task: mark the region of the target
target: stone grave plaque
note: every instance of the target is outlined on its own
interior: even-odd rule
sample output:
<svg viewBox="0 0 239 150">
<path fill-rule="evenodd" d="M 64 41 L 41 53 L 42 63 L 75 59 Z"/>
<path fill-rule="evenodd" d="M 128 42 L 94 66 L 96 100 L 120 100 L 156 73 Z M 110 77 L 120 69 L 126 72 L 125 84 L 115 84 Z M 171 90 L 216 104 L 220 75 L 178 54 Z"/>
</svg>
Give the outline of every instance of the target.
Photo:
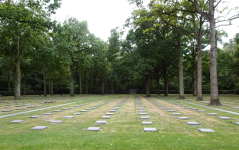
<svg viewBox="0 0 239 150">
<path fill-rule="evenodd" d="M 152 125 L 154 123 L 150 122 L 141 122 L 142 125 Z"/>
<path fill-rule="evenodd" d="M 40 118 L 40 116 L 31 116 L 28 118 Z"/>
<path fill-rule="evenodd" d="M 185 122 L 189 125 L 201 125 L 197 122 Z"/>
<path fill-rule="evenodd" d="M 116 112 L 116 110 L 111 110 L 108 112 Z"/>
<path fill-rule="evenodd" d="M 54 110 L 54 112 L 61 112 L 61 110 Z"/>
<path fill-rule="evenodd" d="M 87 110 L 80 110 L 80 112 L 87 112 Z"/>
<path fill-rule="evenodd" d="M 181 113 L 173 113 L 173 115 L 181 115 Z"/>
<path fill-rule="evenodd" d="M 52 115 L 52 113 L 44 113 L 44 115 Z"/>
<path fill-rule="evenodd" d="M 66 116 L 63 118 L 68 119 L 73 119 L 75 117 L 73 116 Z"/>
<path fill-rule="evenodd" d="M 235 109 L 239 109 L 239 107 L 232 107 Z"/>
<path fill-rule="evenodd" d="M 112 117 L 110 116 L 103 116 L 100 118 L 105 119 L 110 119 Z"/>
<path fill-rule="evenodd" d="M 107 121 L 96 121 L 95 124 L 107 124 Z"/>
<path fill-rule="evenodd" d="M 198 110 L 200 109 L 194 108 L 190 109 L 193 110 Z"/>
<path fill-rule="evenodd" d="M 210 129 L 200 129 L 199 127 L 198 131 L 203 132 L 216 132 L 214 130 Z"/>
<path fill-rule="evenodd" d="M 36 126 L 32 128 L 30 129 L 32 130 L 42 130 L 47 128 L 49 126 Z"/>
<path fill-rule="evenodd" d="M 89 127 L 88 126 L 87 131 L 100 131 L 102 129 L 99 127 Z"/>
<path fill-rule="evenodd" d="M 85 110 L 92 110 L 92 108 L 88 108 Z"/>
<path fill-rule="evenodd" d="M 3 107 L 6 108 L 13 108 L 11 107 Z"/>
<path fill-rule="evenodd" d="M 144 110 L 144 108 L 138 108 L 138 110 Z"/>
<path fill-rule="evenodd" d="M 73 107 L 81 107 L 77 105 L 76 105 Z"/>
<path fill-rule="evenodd" d="M 12 104 L 8 104 L 5 106 L 12 106 Z"/>
<path fill-rule="evenodd" d="M 157 132 L 157 129 L 155 128 L 143 128 L 143 131 L 146 132 Z"/>
<path fill-rule="evenodd" d="M 184 107 L 190 109 L 193 107 Z"/>
<path fill-rule="evenodd" d="M 2 110 L 2 112 L 9 112 L 13 110 L 11 110 Z"/>
<path fill-rule="evenodd" d="M 175 112 L 175 110 L 168 110 L 168 112 Z"/>
<path fill-rule="evenodd" d="M 34 106 L 29 106 L 26 108 L 34 108 Z"/>
<path fill-rule="evenodd" d="M 147 113 L 139 113 L 139 115 L 147 115 Z"/>
<path fill-rule="evenodd" d="M 209 115 L 214 116 L 218 116 L 218 114 L 216 113 L 206 113 Z"/>
<path fill-rule="evenodd" d="M 24 108 L 18 108 L 15 110 L 24 110 Z"/>
<path fill-rule="evenodd" d="M 229 120 L 233 118 L 225 117 L 219 117 L 219 119 L 225 120 Z"/>
<path fill-rule="evenodd" d="M 178 117 L 178 119 L 185 120 L 189 120 L 189 118 L 187 117 Z"/>
<path fill-rule="evenodd" d="M 73 113 L 73 115 L 80 115 L 82 113 Z"/>
<path fill-rule="evenodd" d="M 22 123 L 26 121 L 23 120 L 14 120 L 12 121 L 8 122 L 10 123 Z"/>
<path fill-rule="evenodd" d="M 114 115 L 114 113 L 106 113 L 106 115 Z"/>
<path fill-rule="evenodd" d="M 1 124 L 0 127 L 1 128 L 2 128 Z"/>
<path fill-rule="evenodd" d="M 149 119 L 149 117 L 140 117 L 140 119 Z"/>
<path fill-rule="evenodd" d="M 239 125 L 239 122 L 235 122 L 234 124 Z"/>
<path fill-rule="evenodd" d="M 53 120 L 55 121 L 51 121 L 50 124 L 59 124 L 63 122 L 62 120 Z"/>
<path fill-rule="evenodd" d="M 74 107 L 69 107 L 69 109 L 72 109 L 76 107 Z"/>
<path fill-rule="evenodd" d="M 64 108 L 61 110 L 69 110 L 69 108 Z"/>
<path fill-rule="evenodd" d="M 206 112 L 208 111 L 202 110 L 198 110 L 198 112 Z"/>
<path fill-rule="evenodd" d="M 19 106 L 14 106 L 17 107 L 23 107 L 21 106 L 17 105 Z"/>
<path fill-rule="evenodd" d="M 139 110 L 139 112 L 147 112 L 144 110 Z"/>
</svg>

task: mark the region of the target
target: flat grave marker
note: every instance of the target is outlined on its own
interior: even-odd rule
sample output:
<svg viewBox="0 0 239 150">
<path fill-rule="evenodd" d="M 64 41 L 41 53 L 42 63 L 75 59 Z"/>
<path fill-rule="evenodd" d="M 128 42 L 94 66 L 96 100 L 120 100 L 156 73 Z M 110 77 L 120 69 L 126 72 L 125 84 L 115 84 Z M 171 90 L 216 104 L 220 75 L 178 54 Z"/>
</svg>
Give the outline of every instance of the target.
<svg viewBox="0 0 239 150">
<path fill-rule="evenodd" d="M 206 112 L 208 111 L 202 110 L 198 110 L 198 112 Z"/>
<path fill-rule="evenodd" d="M 175 110 L 168 110 L 168 112 L 175 112 Z"/>
<path fill-rule="evenodd" d="M 32 130 L 43 130 L 47 128 L 49 126 L 36 126 L 32 128 L 30 129 Z"/>
<path fill-rule="evenodd" d="M 201 125 L 197 122 L 185 122 L 189 125 Z"/>
<path fill-rule="evenodd" d="M 2 112 L 9 112 L 13 110 L 11 110 L 2 110 Z"/>
<path fill-rule="evenodd" d="M 100 118 L 105 119 L 110 119 L 112 117 L 110 116 L 103 116 Z"/>
<path fill-rule="evenodd" d="M 143 131 L 146 132 L 157 132 L 157 129 L 155 128 L 143 128 Z"/>
<path fill-rule="evenodd" d="M 69 108 L 64 108 L 61 110 L 69 110 Z"/>
<path fill-rule="evenodd" d="M 218 114 L 216 113 L 206 113 L 209 115 L 214 116 L 218 116 Z"/>
<path fill-rule="evenodd" d="M 140 119 L 149 119 L 149 117 L 140 117 Z"/>
<path fill-rule="evenodd" d="M 185 120 L 189 120 L 189 118 L 187 117 L 178 117 L 178 119 Z"/>
<path fill-rule="evenodd" d="M 50 124 L 59 124 L 63 122 L 62 120 L 53 120 L 55 121 L 51 121 Z"/>
<path fill-rule="evenodd" d="M 99 127 L 89 127 L 88 126 L 87 131 L 100 131 L 102 129 Z"/>
<path fill-rule="evenodd" d="M 214 130 L 210 129 L 205 129 L 199 128 L 198 131 L 203 132 L 216 132 Z"/>
<path fill-rule="evenodd" d="M 200 109 L 194 108 L 190 109 L 193 110 L 198 110 Z"/>
<path fill-rule="evenodd" d="M 54 112 L 61 112 L 63 110 L 54 110 Z"/>
<path fill-rule="evenodd" d="M 147 112 L 144 110 L 139 110 L 139 112 Z"/>
<path fill-rule="evenodd" d="M 31 116 L 28 118 L 40 118 L 40 116 Z"/>
<path fill-rule="evenodd" d="M 147 113 L 139 113 L 139 115 L 147 115 Z"/>
<path fill-rule="evenodd" d="M 44 113 L 44 115 L 52 115 L 52 113 Z"/>
<path fill-rule="evenodd" d="M 24 110 L 24 108 L 18 108 L 15 110 Z"/>
<path fill-rule="evenodd" d="M 141 122 L 142 125 L 152 125 L 154 123 L 150 122 Z"/>
<path fill-rule="evenodd" d="M 8 122 L 10 123 L 22 123 L 26 121 L 23 120 L 14 120 L 12 121 Z"/>
<path fill-rule="evenodd" d="M 181 113 L 171 113 L 174 115 L 181 115 Z"/>
<path fill-rule="evenodd" d="M 116 110 L 111 110 L 108 112 L 116 112 Z"/>
<path fill-rule="evenodd" d="M 239 122 L 235 122 L 234 124 L 239 125 Z"/>
<path fill-rule="evenodd" d="M 73 119 L 75 117 L 73 116 L 66 116 L 63 118 L 68 119 Z"/>
<path fill-rule="evenodd" d="M 114 113 L 106 113 L 106 115 L 114 115 Z"/>
<path fill-rule="evenodd" d="M 73 115 L 79 115 L 83 113 L 81 113 L 73 113 Z"/>
<path fill-rule="evenodd" d="M 227 117 L 219 117 L 219 119 L 226 120 L 231 120 L 233 118 Z"/>
<path fill-rule="evenodd" d="M 107 124 L 107 121 L 96 121 L 95 124 Z"/>
<path fill-rule="evenodd" d="M 80 110 L 80 112 L 87 112 L 87 110 Z"/>
</svg>

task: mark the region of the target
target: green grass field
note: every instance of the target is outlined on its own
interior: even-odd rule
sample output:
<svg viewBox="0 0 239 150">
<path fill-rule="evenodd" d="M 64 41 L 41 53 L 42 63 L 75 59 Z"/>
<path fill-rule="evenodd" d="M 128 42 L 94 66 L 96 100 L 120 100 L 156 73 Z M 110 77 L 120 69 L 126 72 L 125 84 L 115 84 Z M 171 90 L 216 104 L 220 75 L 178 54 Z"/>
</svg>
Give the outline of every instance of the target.
<svg viewBox="0 0 239 150">
<path fill-rule="evenodd" d="M 74 97 L 62 96 L 48 96 L 47 98 L 36 96 L 27 96 L 18 101 L 14 101 L 12 97 L 1 97 L 0 104 L 0 116 L 59 105 L 63 104 L 67 105 L 6 117 L 0 119 L 0 124 L 2 127 L 0 130 L 0 150 L 15 149 L 72 149 L 125 149 L 216 149 L 239 149 L 239 125 L 234 124 L 234 122 L 239 122 L 239 115 L 236 115 L 182 102 L 188 102 L 207 106 L 207 104 L 195 101 L 196 97 L 190 95 L 186 95 L 186 99 L 181 102 L 176 100 L 178 95 L 171 95 L 167 97 L 159 97 L 156 95 L 152 95 L 151 99 L 189 118 L 189 120 L 179 120 L 177 116 L 172 115 L 172 113 L 165 110 L 146 99 L 141 95 L 137 95 L 146 111 L 150 119 L 144 120 L 140 119 L 135 97 L 135 95 L 131 95 L 110 119 L 101 119 L 110 109 L 114 107 L 129 95 L 78 95 Z M 220 99 L 224 106 L 215 107 L 239 113 L 239 109 L 234 109 L 231 107 L 239 107 L 239 97 L 236 95 L 220 95 Z M 117 97 L 120 97 L 95 109 L 84 112 L 80 115 L 74 115 L 73 119 L 63 119 L 64 116 L 73 116 L 72 114 L 81 110 L 89 108 L 110 100 Z M 192 107 L 207 111 L 202 113 L 195 110 L 188 109 L 165 101 L 165 99 Z M 203 133 L 198 131 L 197 128 L 209 128 L 217 132 L 214 133 Z M 153 127 L 157 128 L 158 132 L 142 132 L 143 127 Z M 23 110 L 16 110 L 15 106 L 27 104 L 31 106 L 41 105 L 40 107 L 26 108 L 30 106 L 22 106 Z M 98 132 L 89 131 L 85 130 L 89 127 L 101 127 L 102 130 Z M 35 126 L 49 126 L 44 130 L 29 130 Z M 93 124 L 98 120 L 105 120 L 109 123 L 98 125 Z M 141 125 L 141 121 L 152 121 L 154 125 Z M 24 120 L 24 123 L 14 124 L 8 122 L 14 120 Z M 197 122 L 202 125 L 193 126 L 187 125 L 186 122 Z M 49 124 L 53 120 L 63 120 L 62 124 Z M 60 112 L 54 112 L 54 110 L 59 110 L 70 107 L 75 107 L 68 110 L 64 110 Z M 222 120 L 217 118 L 220 117 L 229 117 L 233 120 Z M 202 96 L 207 103 L 210 98 L 209 95 Z M 41 118 L 28 118 L 33 115 L 41 115 Z M 219 116 L 210 116 L 206 113 L 217 113 Z M 76 108 L 78 105 L 93 102 Z M 2 112 L 2 110 L 13 110 L 10 112 Z M 52 115 L 42 115 L 45 113 L 52 113 Z M 3 108 L 5 107 L 13 107 L 11 108 Z"/>
</svg>

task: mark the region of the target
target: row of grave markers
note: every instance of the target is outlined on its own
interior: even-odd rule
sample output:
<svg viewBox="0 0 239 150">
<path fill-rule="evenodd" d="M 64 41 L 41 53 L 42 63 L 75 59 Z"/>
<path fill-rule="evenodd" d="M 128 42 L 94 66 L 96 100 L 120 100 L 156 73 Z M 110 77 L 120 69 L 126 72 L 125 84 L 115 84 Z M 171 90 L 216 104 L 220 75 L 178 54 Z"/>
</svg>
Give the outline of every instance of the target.
<svg viewBox="0 0 239 150">
<path fill-rule="evenodd" d="M 106 113 L 106 116 L 102 116 L 101 119 L 110 119 L 112 114 L 113 116 L 116 111 L 117 113 L 117 111 L 124 103 L 128 98 L 130 96 L 127 97 L 123 100 L 117 105 L 115 106 L 117 107 L 115 107 L 110 110 L 109 109 L 109 113 Z M 99 127 L 89 127 L 88 126 L 87 131 L 99 131 L 102 129 Z M 96 120 L 95 125 L 101 124 L 105 124 L 109 123 L 105 120 L 101 121 L 97 121 Z"/>
</svg>

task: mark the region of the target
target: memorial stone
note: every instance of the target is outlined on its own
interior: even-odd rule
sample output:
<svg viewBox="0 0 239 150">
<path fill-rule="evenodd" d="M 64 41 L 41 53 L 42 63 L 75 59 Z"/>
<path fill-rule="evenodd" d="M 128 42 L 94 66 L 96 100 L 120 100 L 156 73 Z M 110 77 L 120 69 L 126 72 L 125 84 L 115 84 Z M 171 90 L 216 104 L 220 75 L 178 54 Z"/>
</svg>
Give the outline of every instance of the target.
<svg viewBox="0 0 239 150">
<path fill-rule="evenodd" d="M 101 130 L 100 127 L 89 127 L 88 126 L 87 131 L 100 131 Z"/>
<path fill-rule="evenodd" d="M 198 131 L 203 132 L 216 132 L 214 130 L 210 129 L 198 129 Z"/>
<path fill-rule="evenodd" d="M 36 126 L 32 128 L 30 129 L 32 130 L 42 130 L 47 128 L 49 126 Z"/>
<path fill-rule="evenodd" d="M 155 128 L 143 128 L 143 131 L 146 132 L 157 132 L 157 129 Z"/>
</svg>

